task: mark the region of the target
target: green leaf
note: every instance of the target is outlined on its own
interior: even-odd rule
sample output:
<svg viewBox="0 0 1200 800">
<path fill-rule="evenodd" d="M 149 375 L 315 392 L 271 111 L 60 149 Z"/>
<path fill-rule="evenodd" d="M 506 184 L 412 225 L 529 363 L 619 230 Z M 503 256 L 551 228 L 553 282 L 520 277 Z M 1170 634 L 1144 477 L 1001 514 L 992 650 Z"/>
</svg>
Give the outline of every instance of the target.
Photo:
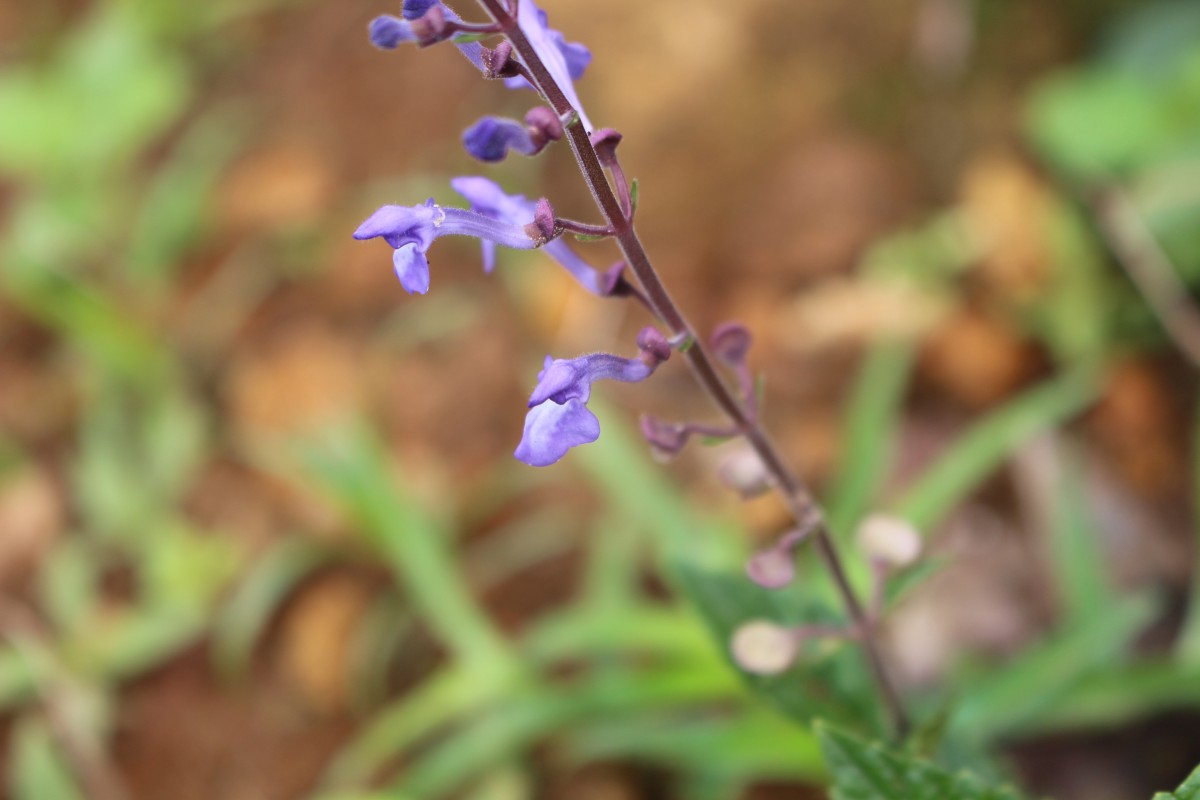
<svg viewBox="0 0 1200 800">
<path fill-rule="evenodd" d="M 731 702 L 739 691 L 725 671 L 696 671 L 687 663 L 649 667 L 612 676 L 608 674 L 553 689 L 544 683 L 507 695 L 503 702 L 412 760 L 395 787 L 418 797 L 442 796 L 485 770 L 530 749 L 537 742 L 562 729 L 600 718 L 617 718 L 654 711 L 715 706 Z"/>
<path fill-rule="evenodd" d="M 385 559 L 429 625 L 461 657 L 477 665 L 490 665 L 494 668 L 510 660 L 505 640 L 477 603 L 456 564 L 450 533 L 419 505 L 394 474 L 394 467 L 386 461 L 380 442 L 373 434 L 362 428 L 337 432 L 321 445 L 310 445 L 304 449 L 310 473 L 322 488 L 353 517 L 364 539 Z"/>
<path fill-rule="evenodd" d="M 79 538 L 72 538 L 58 544 L 49 554 L 38 573 L 39 600 L 59 630 L 69 632 L 77 631 L 82 625 L 86 624 L 95 611 L 100 564 L 95 551 Z"/>
<path fill-rule="evenodd" d="M 675 716 L 647 715 L 643 718 L 587 721 L 569 737 L 567 748 L 581 761 L 624 759 L 656 762 L 678 771 L 725 783 L 771 780 L 816 780 L 822 777 L 823 767 L 816 739 L 807 729 L 764 709 L 753 709 L 722 719 L 698 719 L 692 714 Z"/>
<path fill-rule="evenodd" d="M 1110 590 L 1099 534 L 1091 517 L 1083 485 L 1083 467 L 1078 458 L 1068 456 L 1053 492 L 1054 505 L 1052 512 L 1054 516 L 1050 539 L 1052 563 L 1056 578 L 1055 585 L 1067 619 L 1083 619 L 1100 609 L 1111 608 L 1117 596 Z"/>
<path fill-rule="evenodd" d="M 1123 725 L 1129 725 L 1157 714 L 1200 708 L 1200 668 L 1160 657 L 1143 657 L 1129 663 L 1106 663 L 1069 686 L 1056 697 L 1044 696 L 1047 702 L 1038 709 L 1037 732 L 1047 732 L 1089 729 L 1114 729 Z"/>
<path fill-rule="evenodd" d="M 1097 395 L 1098 388 L 1094 370 L 1086 367 L 1078 368 L 1027 392 L 981 420 L 955 439 L 953 444 L 907 488 L 893 507 L 896 514 L 910 522 L 920 530 L 927 531 L 1001 465 L 1016 448 L 1041 431 L 1062 424 L 1091 404 Z"/>
<path fill-rule="evenodd" d="M 1175 651 L 1181 660 L 1189 665 L 1200 666 L 1200 592 L 1193 590 L 1182 630 L 1177 641 Z M 1191 442 L 1192 480 L 1193 497 L 1200 497 L 1200 402 L 1194 412 Z M 1192 523 L 1194 537 L 1200 540 L 1200 506 L 1197 506 Z M 1192 587 L 1200 587 L 1200 557 L 1197 558 L 1192 574 Z"/>
<path fill-rule="evenodd" d="M 1197 767 L 1185 781 L 1173 793 L 1157 792 L 1151 800 L 1200 800 L 1200 767 Z"/>
<path fill-rule="evenodd" d="M 915 349 L 910 342 L 885 342 L 872 349 L 861 368 L 843 426 L 841 462 L 826 505 L 830 528 L 840 537 L 849 536 L 854 526 L 869 508 L 889 467 L 895 424 L 898 418 L 911 371 Z"/>
<path fill-rule="evenodd" d="M 13 800 L 83 800 L 84 795 L 76 784 L 65 760 L 60 754 L 47 724 L 39 717 L 25 716 L 16 722 L 9 759 L 9 779 Z"/>
<path fill-rule="evenodd" d="M 817 723 L 816 732 L 833 779 L 831 798 L 838 800 L 1019 800 L 1020 795 L 1010 787 L 989 786 L 969 773 L 952 773 L 932 763 L 887 751 L 882 745 L 865 742 L 824 723 Z"/>
<path fill-rule="evenodd" d="M 743 673 L 727 655 L 731 668 L 741 674 L 744 681 L 783 714 L 807 723 L 819 716 L 873 732 L 882 732 L 886 725 L 858 647 L 843 641 L 823 640 L 807 643 L 791 668 L 780 675 L 762 676 Z M 683 561 L 673 567 L 684 592 L 708 625 L 719 650 L 726 655 L 735 630 L 751 620 L 768 620 L 786 626 L 807 624 L 837 625 L 841 618 L 817 599 L 811 591 L 806 592 L 794 585 L 781 590 L 767 590 L 748 580 L 743 573 L 710 571 Z"/>
<path fill-rule="evenodd" d="M 1028 113 L 1028 128 L 1035 143 L 1049 158 L 1074 177 L 1095 182 L 1131 169 L 1153 158 L 1170 140 L 1172 129 L 1171 111 L 1152 84 L 1121 72 L 1079 69 L 1057 75 L 1042 82 L 1033 94 Z"/>
<path fill-rule="evenodd" d="M 207 116 L 190 128 L 181 143 L 175 147 L 166 163 L 157 169 L 144 193 L 130 236 L 127 255 L 123 265 L 128 275 L 135 281 L 167 279 L 181 266 L 183 255 L 200 240 L 216 184 L 225 166 L 239 145 L 240 127 L 225 114 Z"/>
<path fill-rule="evenodd" d="M 1136 595 L 1104 608 L 1023 651 L 1012 661 L 992 667 L 987 674 L 962 681 L 971 689 L 961 699 L 950 720 L 948 737 L 969 742 L 984 742 L 1018 731 L 1036 730 L 1050 718 L 1050 714 L 1066 695 L 1089 676 L 1118 662 L 1132 639 L 1156 614 L 1159 604 L 1150 595 Z"/>
<path fill-rule="evenodd" d="M 364 783 L 386 764 L 426 736 L 431 735 L 461 716 L 481 714 L 499 700 L 518 691 L 521 685 L 520 677 L 511 672 L 484 680 L 478 671 L 452 667 L 437 672 L 420 685 L 381 710 L 342 749 L 326 768 L 321 784 L 328 789 L 339 789 Z"/>
<path fill-rule="evenodd" d="M 315 570 L 331 558 L 328 548 L 303 539 L 289 538 L 274 547 L 254 565 L 237 585 L 229 599 L 214 621 L 212 632 L 212 658 L 217 669 L 225 678 L 241 673 L 248 663 L 254 647 L 273 616 L 297 585 Z"/>
<path fill-rule="evenodd" d="M 631 216 L 637 211 L 640 193 L 638 180 L 635 178 L 631 180 L 630 189 Z"/>
</svg>

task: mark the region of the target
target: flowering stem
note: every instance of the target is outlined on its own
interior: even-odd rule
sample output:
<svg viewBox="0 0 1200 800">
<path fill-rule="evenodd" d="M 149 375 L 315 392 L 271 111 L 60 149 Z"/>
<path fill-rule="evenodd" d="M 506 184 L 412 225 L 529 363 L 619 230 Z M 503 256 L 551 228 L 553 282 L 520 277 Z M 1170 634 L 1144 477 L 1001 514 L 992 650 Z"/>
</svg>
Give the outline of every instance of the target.
<svg viewBox="0 0 1200 800">
<path fill-rule="evenodd" d="M 479 0 L 511 43 L 531 73 L 535 85 L 561 119 L 573 119 L 565 131 L 590 192 L 607 221 L 631 271 L 640 281 L 648 307 L 669 329 L 671 335 L 694 342 L 683 353 L 699 383 L 743 435 L 761 459 L 797 524 L 805 527 L 815 518 L 814 544 L 839 593 L 855 630 L 860 632 L 868 665 L 888 712 L 896 736 L 904 739 L 911 726 L 899 696 L 885 670 L 874 627 L 852 587 L 816 501 L 806 487 L 784 462 L 775 443 L 759 421 L 747 411 L 718 373 L 715 364 L 661 281 L 629 218 L 609 183 L 602 164 L 577 113 L 517 23 L 505 0 Z"/>
</svg>

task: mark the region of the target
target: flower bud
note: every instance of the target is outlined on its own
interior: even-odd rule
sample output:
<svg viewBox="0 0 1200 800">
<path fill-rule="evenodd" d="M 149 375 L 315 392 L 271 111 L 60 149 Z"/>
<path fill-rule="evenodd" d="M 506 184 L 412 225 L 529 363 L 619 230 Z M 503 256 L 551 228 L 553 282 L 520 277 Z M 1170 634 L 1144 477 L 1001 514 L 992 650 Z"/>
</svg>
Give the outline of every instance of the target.
<svg viewBox="0 0 1200 800">
<path fill-rule="evenodd" d="M 796 573 L 794 562 L 794 555 L 790 549 L 775 547 L 771 547 L 759 552 L 749 559 L 746 565 L 746 571 L 749 578 L 758 585 L 770 589 L 777 589 L 788 585 L 794 580 Z"/>
<path fill-rule="evenodd" d="M 549 141 L 556 141 L 562 138 L 564 131 L 561 120 L 553 110 L 544 106 L 537 106 L 527 112 L 524 119 L 535 142 L 540 146 Z"/>
<path fill-rule="evenodd" d="M 665 337 L 654 326 L 646 326 L 638 333 L 637 344 L 639 349 L 645 357 L 653 360 L 657 364 L 667 360 L 671 353 L 671 348 Z"/>
<path fill-rule="evenodd" d="M 856 536 L 857 547 L 872 561 L 880 563 L 892 569 L 899 569 L 910 565 L 916 561 L 920 554 L 922 546 L 922 539 L 915 527 L 905 520 L 892 516 L 880 514 L 869 515 L 859 526 Z"/>
<path fill-rule="evenodd" d="M 623 137 L 619 132 L 611 128 L 602 128 L 591 133 L 590 140 L 602 165 L 608 167 L 613 165 L 616 161 L 616 149 Z"/>
<path fill-rule="evenodd" d="M 684 426 L 664 422 L 650 415 L 643 414 L 640 419 L 640 426 L 642 434 L 653 449 L 656 455 L 665 458 L 670 458 L 678 454 L 687 442 L 689 435 Z"/>
<path fill-rule="evenodd" d="M 444 40 L 449 35 L 447 29 L 447 21 L 444 7 L 438 3 L 430 7 L 423 16 L 412 20 L 411 25 L 412 31 L 421 44 L 431 44 Z"/>
<path fill-rule="evenodd" d="M 733 322 L 727 322 L 718 326 L 711 335 L 710 342 L 714 355 L 727 365 L 736 367 L 744 363 L 752 342 L 752 336 L 747 328 L 739 323 Z"/>
<path fill-rule="evenodd" d="M 774 675 L 783 672 L 793 664 L 799 649 L 799 641 L 792 631 L 777 624 L 762 620 L 756 620 L 741 625 L 734 633 L 731 644 L 731 653 L 734 660 L 742 669 L 753 674 L 766 675 Z"/>
<path fill-rule="evenodd" d="M 390 50 L 395 49 L 402 43 L 411 41 L 415 38 L 408 23 L 389 15 L 385 15 L 374 18 L 371 22 L 368 29 L 370 42 L 379 49 Z"/>
<path fill-rule="evenodd" d="M 743 499 L 749 499 L 761 495 L 770 488 L 770 477 L 761 459 L 755 451 L 749 447 L 741 446 L 723 458 L 717 468 L 717 476 L 721 483 L 738 492 Z"/>
</svg>

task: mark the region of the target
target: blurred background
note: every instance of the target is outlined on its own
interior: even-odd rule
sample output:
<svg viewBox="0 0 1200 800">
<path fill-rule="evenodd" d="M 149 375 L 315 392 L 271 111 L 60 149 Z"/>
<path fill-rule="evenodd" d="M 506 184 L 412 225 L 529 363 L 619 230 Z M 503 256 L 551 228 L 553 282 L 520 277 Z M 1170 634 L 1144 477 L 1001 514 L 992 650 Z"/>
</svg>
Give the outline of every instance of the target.
<svg viewBox="0 0 1200 800">
<path fill-rule="evenodd" d="M 654 465 L 634 431 L 639 411 L 687 421 L 713 418 L 682 363 L 669 363 L 645 385 L 596 387 L 603 438 L 545 471 L 511 458 L 541 358 L 604 350 L 627 354 L 646 316 L 632 304 L 593 299 L 539 254 L 506 252 L 488 279 L 473 241 L 438 241 L 429 295 L 407 297 L 391 273 L 388 247 L 349 235 L 380 203 L 455 202 L 448 177 L 484 173 L 577 219 L 597 218 L 566 147 L 484 169 L 461 150 L 459 132 L 484 113 L 521 117 L 533 96 L 486 82 L 449 46 L 381 53 L 367 44 L 366 23 L 393 3 L 303 0 L 0 0 L 0 784 L 16 800 L 159 798 L 822 798 L 827 768 L 806 721 L 816 715 L 869 729 L 878 712 L 851 647 L 821 651 L 780 679 L 744 681 L 724 656 L 729 630 L 765 610 L 763 592 L 738 576 L 743 557 L 787 527 L 785 510 L 771 497 L 741 503 L 711 477 L 728 447 L 695 447 L 669 466 Z M 1200 323 L 1190 293 L 1200 280 L 1200 8 L 1189 0 L 861 0 L 746 0 L 740 3 L 543 0 L 552 24 L 596 56 L 578 90 L 594 122 L 623 132 L 622 165 L 641 184 L 638 227 L 668 285 L 699 330 L 739 318 L 757 335 L 750 362 L 765 376 L 766 417 L 791 461 L 828 503 L 835 534 L 848 539 L 865 512 L 889 509 L 928 533 L 931 559 L 908 578 L 888 622 L 889 659 L 940 758 L 1057 798 L 1135 798 L 1175 786 L 1200 759 L 1200 617 L 1188 607 L 1195 566 L 1196 392 Z M 809 564 L 788 607 L 829 592 Z M 577 247 L 599 268 L 618 257 L 602 242 Z"/>
</svg>

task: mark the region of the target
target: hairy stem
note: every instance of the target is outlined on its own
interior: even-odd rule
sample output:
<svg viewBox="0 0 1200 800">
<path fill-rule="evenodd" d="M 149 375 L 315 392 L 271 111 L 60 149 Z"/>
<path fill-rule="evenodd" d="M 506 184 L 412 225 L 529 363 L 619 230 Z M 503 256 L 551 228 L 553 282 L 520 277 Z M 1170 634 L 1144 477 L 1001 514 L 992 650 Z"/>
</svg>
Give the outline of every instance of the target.
<svg viewBox="0 0 1200 800">
<path fill-rule="evenodd" d="M 898 737 L 906 737 L 910 725 L 903 704 L 883 665 L 874 624 L 851 587 L 834 542 L 827 529 L 820 508 L 809 491 L 783 460 L 772 438 L 757 419 L 750 415 L 716 370 L 714 362 L 661 281 L 643 245 L 609 183 L 603 167 L 578 116 L 505 5 L 504 0 L 478 0 L 502 30 L 527 67 L 537 88 L 559 116 L 576 120 L 566 128 L 567 136 L 590 192 L 607 221 L 631 271 L 641 283 L 649 309 L 668 327 L 672 336 L 683 336 L 694 343 L 682 352 L 698 382 L 753 447 L 767 469 L 798 526 L 804 527 L 816 518 L 814 544 L 841 597 L 855 629 L 860 632 L 863 648 L 872 674 Z"/>
</svg>

